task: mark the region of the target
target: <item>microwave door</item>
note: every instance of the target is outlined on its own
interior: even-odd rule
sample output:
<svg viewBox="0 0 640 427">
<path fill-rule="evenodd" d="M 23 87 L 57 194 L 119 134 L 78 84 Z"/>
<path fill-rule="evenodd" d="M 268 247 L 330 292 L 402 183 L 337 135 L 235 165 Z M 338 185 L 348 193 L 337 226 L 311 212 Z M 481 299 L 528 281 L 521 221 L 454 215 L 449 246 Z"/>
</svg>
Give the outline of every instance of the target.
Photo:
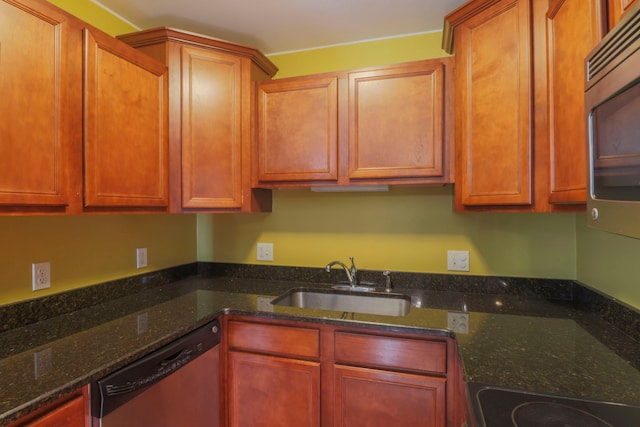
<svg viewBox="0 0 640 427">
<path fill-rule="evenodd" d="M 640 82 L 610 98 L 593 109 L 591 116 L 591 128 L 589 133 L 591 137 L 592 197 L 597 199 L 612 200 L 640 201 Z"/>
</svg>

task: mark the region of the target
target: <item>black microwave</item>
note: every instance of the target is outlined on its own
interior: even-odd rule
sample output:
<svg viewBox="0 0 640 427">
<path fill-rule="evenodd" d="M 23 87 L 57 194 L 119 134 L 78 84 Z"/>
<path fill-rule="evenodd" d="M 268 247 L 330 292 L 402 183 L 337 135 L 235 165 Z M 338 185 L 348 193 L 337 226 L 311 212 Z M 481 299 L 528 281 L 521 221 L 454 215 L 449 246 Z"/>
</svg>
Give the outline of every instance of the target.
<svg viewBox="0 0 640 427">
<path fill-rule="evenodd" d="M 589 190 L 587 194 L 587 220 L 589 226 L 625 236 L 640 238 L 640 3 L 630 11 L 600 42 L 586 58 L 586 72 L 585 101 L 589 162 Z"/>
</svg>

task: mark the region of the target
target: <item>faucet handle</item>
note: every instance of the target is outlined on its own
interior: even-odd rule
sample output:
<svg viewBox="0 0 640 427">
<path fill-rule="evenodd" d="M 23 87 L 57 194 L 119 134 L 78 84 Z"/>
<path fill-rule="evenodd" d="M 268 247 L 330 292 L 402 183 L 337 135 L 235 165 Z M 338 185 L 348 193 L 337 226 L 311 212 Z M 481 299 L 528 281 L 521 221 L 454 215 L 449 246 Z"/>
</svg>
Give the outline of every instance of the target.
<svg viewBox="0 0 640 427">
<path fill-rule="evenodd" d="M 385 291 L 387 292 L 391 292 L 392 287 L 391 280 L 391 274 L 389 270 L 386 270 L 382 273 L 385 277 Z"/>
</svg>

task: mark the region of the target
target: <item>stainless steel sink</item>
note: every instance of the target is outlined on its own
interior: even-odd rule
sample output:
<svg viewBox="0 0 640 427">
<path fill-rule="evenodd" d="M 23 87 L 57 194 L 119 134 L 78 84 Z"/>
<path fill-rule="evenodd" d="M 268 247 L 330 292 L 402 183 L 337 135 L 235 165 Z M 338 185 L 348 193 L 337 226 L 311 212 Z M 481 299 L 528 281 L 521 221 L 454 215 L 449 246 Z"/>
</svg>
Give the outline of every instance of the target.
<svg viewBox="0 0 640 427">
<path fill-rule="evenodd" d="M 347 290 L 308 288 L 294 288 L 274 299 L 271 303 L 276 306 L 285 306 L 303 308 L 330 310 L 344 312 L 369 314 L 393 316 L 404 316 L 408 314 L 411 307 L 411 297 L 402 294 L 370 291 L 362 292 Z"/>
</svg>

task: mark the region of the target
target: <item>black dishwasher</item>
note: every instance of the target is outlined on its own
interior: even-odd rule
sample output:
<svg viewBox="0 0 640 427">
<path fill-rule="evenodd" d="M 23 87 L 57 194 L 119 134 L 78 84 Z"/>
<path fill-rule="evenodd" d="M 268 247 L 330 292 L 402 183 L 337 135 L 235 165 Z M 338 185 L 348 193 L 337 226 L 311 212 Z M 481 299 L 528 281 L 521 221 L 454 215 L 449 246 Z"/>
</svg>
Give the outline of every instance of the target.
<svg viewBox="0 0 640 427">
<path fill-rule="evenodd" d="M 219 321 L 215 320 L 183 337 L 92 384 L 92 427 L 173 427 L 180 426 L 201 427 L 213 427 L 219 425 L 219 345 L 221 333 Z"/>
</svg>

